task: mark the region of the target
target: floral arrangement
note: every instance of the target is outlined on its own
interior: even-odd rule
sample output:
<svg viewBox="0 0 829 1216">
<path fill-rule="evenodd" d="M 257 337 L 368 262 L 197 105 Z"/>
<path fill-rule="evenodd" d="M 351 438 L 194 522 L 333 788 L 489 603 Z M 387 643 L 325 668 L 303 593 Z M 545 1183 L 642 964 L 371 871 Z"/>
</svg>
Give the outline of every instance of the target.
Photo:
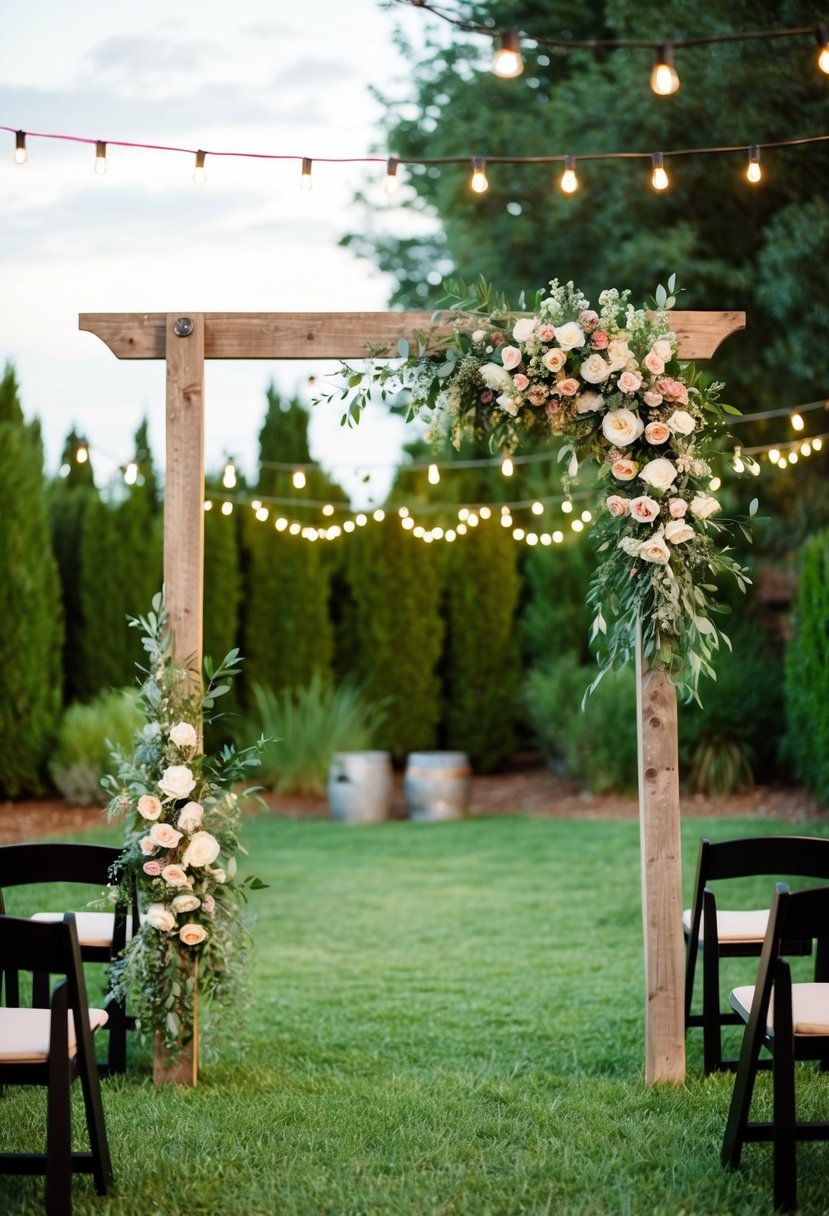
<svg viewBox="0 0 829 1216">
<path fill-rule="evenodd" d="M 240 752 L 226 744 L 215 757 L 203 754 L 200 747 L 204 723 L 210 722 L 216 699 L 228 692 L 240 666 L 238 651 L 231 651 L 215 670 L 209 658 L 204 661 L 205 689 L 193 672 L 174 663 L 167 613 L 159 594 L 147 616 L 130 619 L 131 626 L 142 629 L 149 665 L 143 669 L 139 700 L 147 722 L 137 734 L 133 753 L 113 752 L 117 773 L 102 782 L 112 795 L 107 813 L 125 819 L 126 842 L 116 868 L 132 877 L 138 889 L 141 924 L 113 969 L 112 990 L 130 1001 L 140 1028 L 160 1034 L 171 1053 L 187 1044 L 193 1037 L 196 984 L 200 1002 L 232 999 L 249 941 L 239 913 L 249 890 L 265 886 L 257 878 L 236 879 L 240 800 L 254 792 L 251 788 L 238 795 L 233 789 L 258 762 L 266 740 Z"/>
<path fill-rule="evenodd" d="M 483 282 L 472 296 L 462 286 L 450 289 L 452 315 L 442 314 L 431 331 L 400 343 L 401 363 L 371 361 L 365 370 L 343 364 L 345 417 L 355 421 L 377 388 L 383 398 L 404 388 L 411 393 L 410 414 L 427 418 L 432 439 L 449 436 L 456 446 L 465 434 L 487 439 L 493 449 L 512 453 L 526 439 L 558 445 L 568 491 L 585 457 L 598 462 L 598 521 L 594 531 L 602 559 L 587 598 L 594 611 L 592 637 L 599 645 L 600 674 L 632 658 L 640 624 L 646 661 L 667 670 L 686 693 L 695 696 L 701 672 L 714 676 L 713 657 L 724 635 L 711 620 L 717 606 L 713 580 L 725 571 L 744 589 L 750 580 L 728 551 L 729 525 L 717 518 L 721 505 L 711 492 L 713 445 L 724 433 L 724 414 L 740 412 L 719 402 L 721 383 L 706 383 L 693 366 L 679 362 L 670 317 L 676 292 L 673 276 L 666 287 L 658 286 L 652 308 L 634 308 L 627 292 L 602 291 L 596 311 L 572 283 L 551 282 L 547 294 L 538 293 L 531 315 L 517 315 Z"/>
</svg>

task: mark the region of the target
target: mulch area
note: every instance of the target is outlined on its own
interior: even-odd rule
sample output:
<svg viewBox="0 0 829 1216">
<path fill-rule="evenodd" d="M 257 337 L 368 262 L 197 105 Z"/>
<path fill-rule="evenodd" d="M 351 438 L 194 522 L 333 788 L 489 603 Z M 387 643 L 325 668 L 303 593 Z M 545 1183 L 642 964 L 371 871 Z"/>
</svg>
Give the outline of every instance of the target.
<svg viewBox="0 0 829 1216">
<path fill-rule="evenodd" d="M 557 819 L 636 820 L 638 816 L 638 799 L 613 795 L 593 796 L 574 783 L 550 771 L 538 756 L 518 757 L 505 773 L 472 777 L 469 816 L 527 814 Z M 821 807 L 811 795 L 796 787 L 757 787 L 746 793 L 721 797 L 686 795 L 681 800 L 682 815 L 688 817 L 727 817 L 772 818 L 794 823 L 827 822 L 829 809 Z M 0 803 L 0 845 L 53 835 L 74 835 L 101 826 L 103 819 L 100 807 L 72 807 L 59 799 Z M 266 795 L 265 800 L 274 816 L 298 818 L 329 818 L 327 798 Z M 396 773 L 392 805 L 392 818 L 406 818 L 402 775 Z"/>
</svg>

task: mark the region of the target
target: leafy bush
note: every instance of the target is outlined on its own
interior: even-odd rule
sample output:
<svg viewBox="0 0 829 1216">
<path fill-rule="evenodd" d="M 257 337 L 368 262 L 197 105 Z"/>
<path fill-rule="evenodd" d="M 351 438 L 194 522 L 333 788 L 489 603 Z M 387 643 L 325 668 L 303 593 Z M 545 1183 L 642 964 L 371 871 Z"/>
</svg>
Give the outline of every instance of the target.
<svg viewBox="0 0 829 1216">
<path fill-rule="evenodd" d="M 791 760 L 796 776 L 825 803 L 829 803 L 829 701 L 826 694 L 826 674 L 829 669 L 829 531 L 823 531 L 807 542 L 801 550 L 798 590 L 794 610 L 794 634 L 787 648 L 785 667 L 786 751 Z"/>
<path fill-rule="evenodd" d="M 316 672 L 304 688 L 278 692 L 254 683 L 252 690 L 256 707 L 255 731 L 278 740 L 266 748 L 262 758 L 260 776 L 262 783 L 280 793 L 320 794 L 325 791 L 329 767 L 334 752 L 368 750 L 377 746 L 376 739 L 386 719 L 386 708 L 383 702 L 369 702 L 355 685 L 347 683 L 336 686 Z"/>
<path fill-rule="evenodd" d="M 528 714 L 539 743 L 551 766 L 565 772 L 595 794 L 635 791 L 637 784 L 637 741 L 634 673 L 631 668 L 605 677 L 581 709 L 582 696 L 596 674 L 595 666 L 580 666 L 572 654 L 530 670 L 525 687 L 525 698 Z"/>
<path fill-rule="evenodd" d="M 99 783 L 111 766 L 111 744 L 126 749 L 132 745 L 134 733 L 142 727 L 144 720 L 138 705 L 137 692 L 132 689 L 105 691 L 88 704 L 74 703 L 65 712 L 59 726 L 55 750 L 49 766 L 53 781 L 66 800 L 77 805 L 106 805 L 108 796 Z"/>
</svg>

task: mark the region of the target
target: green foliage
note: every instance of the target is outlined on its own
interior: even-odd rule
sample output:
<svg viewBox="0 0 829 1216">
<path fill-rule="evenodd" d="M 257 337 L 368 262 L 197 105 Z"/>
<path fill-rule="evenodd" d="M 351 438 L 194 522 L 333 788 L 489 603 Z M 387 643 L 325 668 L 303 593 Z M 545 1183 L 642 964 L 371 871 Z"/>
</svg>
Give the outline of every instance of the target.
<svg viewBox="0 0 829 1216">
<path fill-rule="evenodd" d="M 440 679 L 437 673 L 445 628 L 440 614 L 440 553 L 404 532 L 397 517 L 387 516 L 383 521 L 352 535 L 346 560 L 353 617 L 348 635 L 352 638 L 351 671 L 370 702 L 388 702 L 388 717 L 376 744 L 401 760 L 408 751 L 427 750 L 436 745 L 441 714 Z"/>
<path fill-rule="evenodd" d="M 243 595 L 238 515 L 225 516 L 214 504 L 214 509 L 205 512 L 204 584 L 203 597 L 203 649 L 205 654 L 225 654 L 235 646 L 239 638 L 241 601 Z M 223 715 L 208 728 L 206 741 L 210 747 L 229 736 L 228 723 L 222 719 L 238 713 L 237 690 L 235 683 L 223 703 Z"/>
<path fill-rule="evenodd" d="M 84 663 L 86 657 L 83 642 L 83 614 L 81 604 L 81 569 L 79 555 L 84 526 L 85 516 L 91 505 L 100 501 L 87 463 L 76 467 L 90 473 L 90 478 L 71 475 L 51 481 L 47 493 L 47 507 L 53 547 L 58 565 L 65 624 L 65 632 L 62 661 L 65 685 L 65 697 L 68 702 L 84 697 L 89 690 L 89 682 Z"/>
<path fill-rule="evenodd" d="M 336 686 L 315 672 L 307 686 L 278 693 L 256 684 L 253 688 L 256 712 L 254 733 L 273 740 L 263 752 L 260 776 L 262 783 L 280 793 L 321 794 L 325 791 L 331 759 L 335 752 L 373 750 L 386 717 L 383 704 L 369 702 L 354 685 L 346 683 Z"/>
<path fill-rule="evenodd" d="M 829 698 L 827 694 L 827 672 L 829 668 L 829 529 L 811 538 L 802 548 L 799 561 L 799 582 L 794 612 L 794 633 L 788 644 L 785 663 L 786 747 L 795 775 L 825 803 L 829 803 Z"/>
<path fill-rule="evenodd" d="M 67 801 L 79 805 L 105 805 L 108 799 L 100 781 L 110 769 L 111 745 L 125 749 L 129 746 L 135 733 L 141 729 L 145 720 L 138 706 L 137 692 L 133 689 L 103 691 L 88 704 L 74 703 L 65 711 L 59 725 L 55 746 L 49 765 L 50 774 L 56 786 Z"/>
<path fill-rule="evenodd" d="M 511 756 L 515 741 L 514 726 L 519 702 L 520 660 L 516 621 L 519 581 L 517 567 L 517 547 L 511 535 L 494 519 L 483 521 L 450 549 L 446 562 L 446 632 L 444 656 L 441 667 L 444 681 L 444 733 L 447 748 L 467 752 L 476 772 L 492 772 Z"/>
<path fill-rule="evenodd" d="M 61 653 L 63 622 L 57 565 L 52 552 L 47 521 L 39 428 L 24 426 L 13 369 L 8 365 L 0 384 L 0 561 L 0 682 L 0 800 L 40 791 L 47 752 L 61 707 Z"/>
<path fill-rule="evenodd" d="M 521 634 L 526 662 L 531 667 L 568 653 L 578 656 L 580 662 L 587 663 L 590 659 L 588 641 L 591 615 L 584 601 L 595 563 L 590 541 L 580 538 L 554 547 L 537 547 L 527 555 L 523 569 L 526 600 L 521 619 Z"/>
<path fill-rule="evenodd" d="M 584 694 L 595 674 L 595 667 L 580 666 L 574 655 L 565 653 L 561 658 L 530 670 L 526 679 L 525 698 L 529 717 L 537 735 L 538 742 L 551 764 L 582 784 L 594 794 L 635 791 L 637 783 L 637 743 L 635 677 L 631 668 L 605 677 L 581 708 Z"/>
</svg>

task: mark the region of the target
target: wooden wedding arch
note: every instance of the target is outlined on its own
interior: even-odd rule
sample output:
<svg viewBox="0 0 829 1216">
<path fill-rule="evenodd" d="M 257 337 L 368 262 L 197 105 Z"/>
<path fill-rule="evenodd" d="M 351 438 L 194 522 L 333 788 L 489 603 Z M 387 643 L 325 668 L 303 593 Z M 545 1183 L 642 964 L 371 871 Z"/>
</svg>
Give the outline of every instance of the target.
<svg viewBox="0 0 829 1216">
<path fill-rule="evenodd" d="M 368 346 L 394 357 L 399 339 L 431 327 L 431 312 L 365 312 L 357 313 L 89 313 L 79 316 L 80 329 L 97 335 L 118 358 L 166 360 L 166 456 L 164 522 L 164 583 L 177 656 L 202 658 L 204 511 L 204 364 L 206 359 L 350 359 L 363 357 Z M 645 1082 L 683 1082 L 685 1074 L 681 854 L 677 743 L 677 701 L 674 687 L 661 672 L 645 669 L 639 646 L 637 657 L 637 705 L 639 752 L 640 834 L 646 995 L 645 1040 Z M 746 325 L 744 312 L 690 312 L 676 312 L 671 316 L 682 359 L 709 359 L 723 340 Z"/>
</svg>

